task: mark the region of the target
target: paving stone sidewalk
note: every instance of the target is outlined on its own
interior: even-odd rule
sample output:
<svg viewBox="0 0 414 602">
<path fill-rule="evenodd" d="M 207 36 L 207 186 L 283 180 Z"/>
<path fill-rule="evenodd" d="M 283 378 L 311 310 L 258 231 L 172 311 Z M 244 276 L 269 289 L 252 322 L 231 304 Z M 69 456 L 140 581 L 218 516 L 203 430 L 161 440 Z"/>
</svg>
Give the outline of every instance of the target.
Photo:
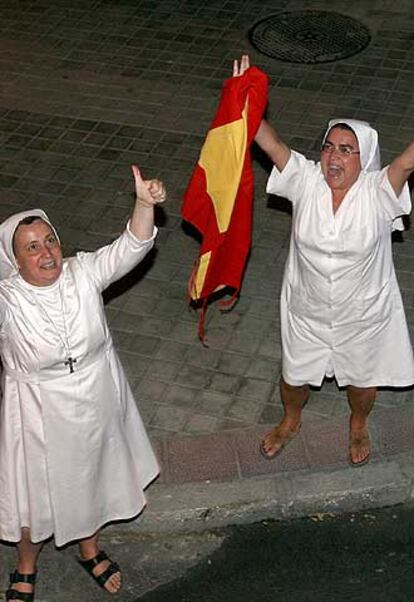
<svg viewBox="0 0 414 602">
<path fill-rule="evenodd" d="M 81 249 L 92 250 L 112 239 L 125 225 L 134 197 L 130 164 L 138 163 L 146 177 L 162 177 L 168 188 L 169 202 L 157 216 L 159 235 L 156 249 L 138 269 L 106 293 L 106 310 L 114 338 L 146 424 L 164 466 L 157 490 L 213 481 L 229 491 L 252 479 L 272 478 L 271 491 L 287 476 L 328 472 L 330 480 L 350 487 L 346 463 L 347 396 L 332 381 L 315 390 L 304 414 L 306 430 L 274 464 L 264 461 L 257 452 L 257 438 L 282 415 L 277 383 L 280 376 L 280 339 L 278 299 L 290 232 L 290 208 L 282 199 L 268 198 L 264 192 L 269 166 L 256 152 L 253 244 L 239 302 L 229 314 L 212 305 L 207 314 L 209 348 L 202 347 L 197 337 L 197 314 L 187 307 L 187 281 L 200 244 L 183 229 L 180 213 L 182 196 L 217 104 L 223 80 L 230 74 L 233 59 L 248 51 L 253 62 L 270 75 L 268 116 L 291 146 L 315 159 L 327 119 L 336 115 L 369 120 L 379 131 L 384 165 L 413 139 L 414 7 L 411 0 L 323 0 L 315 2 L 304 0 L 82 0 L 3 0 L 0 7 L 0 220 L 15 211 L 33 207 L 44 207 L 59 230 L 66 255 Z M 252 24 L 270 14 L 301 9 L 334 11 L 356 18 L 370 29 L 372 42 L 359 54 L 337 62 L 318 64 L 289 64 L 262 55 L 251 46 L 247 34 Z M 394 458 L 411 451 L 414 432 L 414 390 L 380 390 L 373 416 L 374 460 L 372 471 L 390 482 Z M 409 228 L 394 245 L 394 256 L 410 329 L 414 331 L 414 233 Z M 409 491 L 410 479 L 399 466 L 398 483 Z M 285 484 L 286 499 L 299 489 Z M 335 481 L 334 470 L 347 472 Z M 388 468 L 379 472 L 382 460 Z"/>
<path fill-rule="evenodd" d="M 342 61 L 312 65 L 286 63 L 260 55 L 248 42 L 248 30 L 254 21 L 274 12 L 309 7 L 305 2 L 230 2 L 165 0 L 161 2 L 111 1 L 78 2 L 29 0 L 20 3 L 4 2 L 0 8 L 1 84 L 0 93 L 0 219 L 17 210 L 39 205 L 47 211 L 59 230 L 67 255 L 79 249 L 94 249 L 112 239 L 125 223 L 132 203 L 131 163 L 139 164 L 145 175 L 162 177 L 169 191 L 169 202 L 156 217 L 160 230 L 156 249 L 138 269 L 107 292 L 106 309 L 114 338 L 150 434 L 156 440 L 167 439 L 164 450 L 176 445 L 174 437 L 209 435 L 255 429 L 275 423 L 282 415 L 278 386 L 280 374 L 280 338 L 278 299 L 290 233 L 290 206 L 281 199 L 267 197 L 264 190 L 269 167 L 256 152 L 253 244 L 239 302 L 230 313 L 222 313 L 213 304 L 207 312 L 208 348 L 202 346 L 197 337 L 197 314 L 187 304 L 187 283 L 200 243 L 186 232 L 180 216 L 182 197 L 216 106 L 223 80 L 229 75 L 233 58 L 244 52 L 271 77 L 268 114 L 290 145 L 316 159 L 320 140 L 328 116 L 343 115 L 370 120 L 380 132 L 384 163 L 410 141 L 414 130 L 413 105 L 414 53 L 411 3 L 353 2 L 319 2 L 313 8 L 342 12 L 361 20 L 372 32 L 372 43 L 361 53 Z M 314 392 L 305 412 L 305 421 L 317 424 L 347 415 L 346 395 L 331 380 Z M 409 228 L 394 246 L 395 262 L 411 329 L 414 324 L 413 232 Z M 400 391 L 380 390 L 375 411 L 413 405 L 413 388 Z"/>
<path fill-rule="evenodd" d="M 212 305 L 207 314 L 209 348 L 202 348 L 196 336 L 197 315 L 187 305 L 187 281 L 200 244 L 183 229 L 180 214 L 181 199 L 217 103 L 222 82 L 229 74 L 233 58 L 248 51 L 253 62 L 270 74 L 271 84 L 268 115 L 291 146 L 315 158 L 327 117 L 339 115 L 368 119 L 379 129 L 384 163 L 410 141 L 414 130 L 413 103 L 414 61 L 412 3 L 375 1 L 317 2 L 310 7 L 338 12 L 357 18 L 371 30 L 372 42 L 362 53 L 341 61 L 314 65 L 285 63 L 260 54 L 249 44 L 247 33 L 253 22 L 278 11 L 309 8 L 308 2 L 268 1 L 103 1 L 29 0 L 16 3 L 5 1 L 0 8 L 0 67 L 2 78 L 0 93 L 0 218 L 20 209 L 38 206 L 45 208 L 59 229 L 67 255 L 79 249 L 93 249 L 113 238 L 126 221 L 132 202 L 131 163 L 139 163 L 145 175 L 162 177 L 169 190 L 169 202 L 158 216 L 160 232 L 156 250 L 140 268 L 108 293 L 107 312 L 114 337 L 150 433 L 156 438 L 216 433 L 273 423 L 281 416 L 278 383 L 280 372 L 278 299 L 290 228 L 289 207 L 279 199 L 267 198 L 264 191 L 268 168 L 259 159 L 255 162 L 256 182 L 253 245 L 239 303 L 231 313 L 221 313 Z M 409 229 L 394 247 L 395 261 L 411 328 L 414 323 L 413 234 Z M 345 396 L 333 383 L 326 383 L 313 397 L 306 411 L 313 418 L 337 416 L 347 411 Z M 413 390 L 401 391 L 380 391 L 377 408 L 412 404 Z"/>
</svg>

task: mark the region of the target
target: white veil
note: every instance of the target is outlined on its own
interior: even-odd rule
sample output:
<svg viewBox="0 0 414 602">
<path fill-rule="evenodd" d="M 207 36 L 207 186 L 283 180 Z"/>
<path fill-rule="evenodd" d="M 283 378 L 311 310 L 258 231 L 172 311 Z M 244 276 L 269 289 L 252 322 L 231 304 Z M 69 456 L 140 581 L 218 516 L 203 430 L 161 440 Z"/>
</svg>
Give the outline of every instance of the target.
<svg viewBox="0 0 414 602">
<path fill-rule="evenodd" d="M 361 166 L 362 170 L 368 172 L 380 170 L 381 166 L 380 151 L 378 139 L 378 132 L 367 122 L 355 119 L 333 119 L 329 121 L 323 140 L 324 142 L 332 127 L 342 123 L 348 125 L 354 132 L 359 144 Z M 401 217 L 397 217 L 393 222 L 393 230 L 404 230 L 404 225 Z"/>
<path fill-rule="evenodd" d="M 32 209 L 13 214 L 0 224 L 0 279 L 8 278 L 18 272 L 16 260 L 13 251 L 13 235 L 19 223 L 24 219 L 30 216 L 34 216 L 38 217 L 50 225 L 58 240 L 59 239 L 55 229 L 44 211 L 40 209 Z"/>
</svg>

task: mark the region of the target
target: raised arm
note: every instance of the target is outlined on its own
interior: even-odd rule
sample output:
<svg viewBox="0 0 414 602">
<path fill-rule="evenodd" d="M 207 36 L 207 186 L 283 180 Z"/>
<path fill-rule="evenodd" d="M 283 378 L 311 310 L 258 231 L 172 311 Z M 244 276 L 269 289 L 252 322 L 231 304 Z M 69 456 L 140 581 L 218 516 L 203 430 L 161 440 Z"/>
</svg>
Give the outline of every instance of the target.
<svg viewBox="0 0 414 602">
<path fill-rule="evenodd" d="M 255 141 L 268 156 L 280 172 L 284 169 L 290 157 L 290 149 L 281 139 L 274 128 L 265 120 L 263 118 L 255 137 Z"/>
<path fill-rule="evenodd" d="M 139 168 L 133 164 L 132 169 L 135 181 L 135 186 L 136 198 L 130 221 L 130 229 L 136 238 L 143 241 L 151 238 L 153 233 L 154 219 L 154 206 L 165 201 L 166 197 L 166 191 L 163 183 L 157 179 L 147 180 L 143 180 Z"/>
<path fill-rule="evenodd" d="M 132 166 L 135 183 L 136 198 L 130 219 L 128 230 L 124 230 L 115 240 L 94 252 L 81 252 L 77 254 L 77 259 L 89 273 L 91 279 L 95 284 L 96 288 L 101 291 L 108 287 L 111 283 L 121 278 L 142 261 L 154 244 L 154 205 L 163 202 L 166 198 L 165 188 L 162 182 L 158 180 L 143 180 L 138 166 Z"/>
<path fill-rule="evenodd" d="M 286 165 L 290 157 L 290 149 L 281 139 L 274 128 L 265 120 L 262 120 L 255 137 L 256 142 L 269 157 L 279 171 L 282 171 Z M 240 62 L 236 59 L 233 63 L 233 76 L 236 77 L 243 75 L 246 70 L 250 67 L 250 64 L 248 55 L 242 55 Z"/>
<path fill-rule="evenodd" d="M 401 193 L 404 185 L 414 170 L 414 142 L 412 142 L 402 153 L 393 160 L 388 169 L 388 176 L 391 186 L 398 197 Z"/>
</svg>

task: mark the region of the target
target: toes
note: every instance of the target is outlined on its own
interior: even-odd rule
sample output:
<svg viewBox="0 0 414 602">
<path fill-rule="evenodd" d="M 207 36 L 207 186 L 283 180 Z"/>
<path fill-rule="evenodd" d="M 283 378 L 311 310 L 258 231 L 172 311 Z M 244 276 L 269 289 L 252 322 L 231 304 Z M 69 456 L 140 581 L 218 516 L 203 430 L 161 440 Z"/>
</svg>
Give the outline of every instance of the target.
<svg viewBox="0 0 414 602">
<path fill-rule="evenodd" d="M 266 441 L 268 442 L 264 442 L 263 448 L 266 453 L 274 453 L 279 450 L 282 446 L 279 441 Z"/>
<path fill-rule="evenodd" d="M 353 461 L 358 463 L 363 461 L 369 456 L 370 450 L 369 448 L 365 447 L 360 449 L 359 449 L 355 455 L 353 457 Z"/>
<path fill-rule="evenodd" d="M 120 572 L 116 572 L 108 578 L 103 587 L 110 593 L 116 593 L 121 587 L 122 581 Z M 96 568 L 94 572 L 95 575 L 98 576 L 105 572 L 105 570 L 109 567 L 111 563 L 107 560 L 100 563 Z"/>
<path fill-rule="evenodd" d="M 272 431 L 265 436 L 262 441 L 260 449 L 262 453 L 266 458 L 271 459 L 279 453 L 285 445 L 284 440 L 283 433 L 282 435 L 279 428 L 278 428 Z"/>
<path fill-rule="evenodd" d="M 272 442 L 269 437 L 265 437 L 262 441 L 262 447 L 265 452 L 267 452 L 271 450 L 272 446 Z"/>
<path fill-rule="evenodd" d="M 116 573 L 110 577 L 105 584 L 105 589 L 107 589 L 107 591 L 111 593 L 115 593 L 120 589 L 121 585 L 121 577 L 120 573 Z"/>
<path fill-rule="evenodd" d="M 109 578 L 105 584 L 105 588 L 111 593 L 115 593 L 120 589 L 121 585 L 121 578 L 120 573 L 116 573 Z"/>
<path fill-rule="evenodd" d="M 289 427 L 282 427 L 280 426 L 276 427 L 271 431 L 263 438 L 262 445 L 265 451 L 272 451 L 272 453 L 275 449 L 278 451 L 298 434 L 300 428 L 300 424 L 295 430 Z"/>
<path fill-rule="evenodd" d="M 350 441 L 350 448 L 349 452 L 351 463 L 355 465 L 361 464 L 366 462 L 369 458 L 371 451 L 371 447 L 368 432 L 364 429 L 361 433 L 351 432 Z"/>
<path fill-rule="evenodd" d="M 275 439 L 275 437 L 270 434 L 269 434 L 262 440 L 262 444 L 261 445 L 264 452 L 269 455 L 270 454 L 272 455 L 277 452 L 280 448 L 281 447 Z"/>
</svg>

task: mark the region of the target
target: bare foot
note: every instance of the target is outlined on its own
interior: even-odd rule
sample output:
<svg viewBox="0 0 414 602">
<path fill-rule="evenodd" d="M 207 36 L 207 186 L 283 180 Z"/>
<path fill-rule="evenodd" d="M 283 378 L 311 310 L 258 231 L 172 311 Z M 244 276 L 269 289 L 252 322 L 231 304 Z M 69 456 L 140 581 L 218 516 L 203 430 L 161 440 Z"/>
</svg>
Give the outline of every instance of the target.
<svg viewBox="0 0 414 602">
<path fill-rule="evenodd" d="M 300 423 L 294 430 L 282 423 L 267 433 L 261 443 L 260 449 L 262 454 L 268 459 L 274 458 L 277 454 L 281 452 L 286 445 L 297 435 L 301 427 Z"/>
<path fill-rule="evenodd" d="M 354 427 L 350 429 L 350 448 L 349 446 L 350 461 L 351 465 L 356 466 L 362 465 L 368 462 L 371 452 L 371 447 L 369 433 L 366 425 L 358 428 Z"/>
</svg>

